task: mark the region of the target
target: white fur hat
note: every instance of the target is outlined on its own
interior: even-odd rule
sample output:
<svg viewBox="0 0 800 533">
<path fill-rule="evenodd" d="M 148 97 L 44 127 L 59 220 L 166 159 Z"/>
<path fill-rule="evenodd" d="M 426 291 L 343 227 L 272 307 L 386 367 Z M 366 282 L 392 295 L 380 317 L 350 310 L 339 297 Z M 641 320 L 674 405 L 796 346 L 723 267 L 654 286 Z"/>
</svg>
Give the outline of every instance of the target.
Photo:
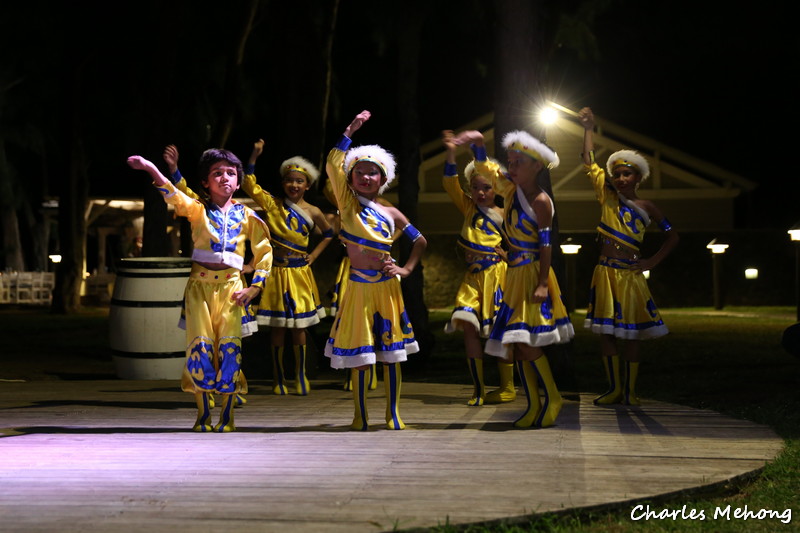
<svg viewBox="0 0 800 533">
<path fill-rule="evenodd" d="M 386 182 L 382 186 L 379 191 L 380 195 L 384 192 L 395 178 L 396 162 L 393 155 L 378 145 L 363 145 L 349 149 L 345 156 L 344 165 L 345 174 L 349 177 L 355 165 L 360 162 L 370 162 L 376 164 L 386 178 Z"/>
<path fill-rule="evenodd" d="M 288 172 L 295 171 L 304 174 L 307 178 L 310 186 L 319 178 L 319 170 L 311 163 L 306 159 L 300 156 L 295 156 L 284 161 L 280 167 L 280 173 L 281 177 L 285 177 Z"/>
<path fill-rule="evenodd" d="M 518 151 L 527 155 L 541 162 L 550 169 L 556 168 L 560 162 L 558 155 L 550 148 L 525 131 L 519 130 L 507 133 L 503 138 L 502 145 L 508 151 Z"/>
<path fill-rule="evenodd" d="M 642 177 L 642 181 L 646 180 L 649 176 L 649 166 L 645 158 L 633 150 L 621 150 L 614 153 L 608 158 L 607 165 L 607 170 L 609 174 L 612 174 L 614 169 L 619 166 L 627 166 L 634 169 L 640 173 Z"/>
</svg>

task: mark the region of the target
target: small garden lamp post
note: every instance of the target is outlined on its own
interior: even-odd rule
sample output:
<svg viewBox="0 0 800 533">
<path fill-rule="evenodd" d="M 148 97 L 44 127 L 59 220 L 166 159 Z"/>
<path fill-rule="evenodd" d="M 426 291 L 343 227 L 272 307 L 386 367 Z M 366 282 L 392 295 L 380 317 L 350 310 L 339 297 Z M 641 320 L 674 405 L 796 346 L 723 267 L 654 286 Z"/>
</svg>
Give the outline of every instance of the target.
<svg viewBox="0 0 800 533">
<path fill-rule="evenodd" d="M 721 276 L 721 258 L 729 246 L 730 245 L 720 242 L 715 237 L 706 247 L 711 251 L 713 267 L 713 287 L 714 309 L 718 310 L 722 309 L 721 284 L 720 278 Z"/>
<path fill-rule="evenodd" d="M 795 270 L 795 301 L 797 309 L 796 312 L 796 318 L 799 323 L 800 321 L 800 221 L 788 230 L 791 239 L 795 246 L 796 261 Z"/>
</svg>

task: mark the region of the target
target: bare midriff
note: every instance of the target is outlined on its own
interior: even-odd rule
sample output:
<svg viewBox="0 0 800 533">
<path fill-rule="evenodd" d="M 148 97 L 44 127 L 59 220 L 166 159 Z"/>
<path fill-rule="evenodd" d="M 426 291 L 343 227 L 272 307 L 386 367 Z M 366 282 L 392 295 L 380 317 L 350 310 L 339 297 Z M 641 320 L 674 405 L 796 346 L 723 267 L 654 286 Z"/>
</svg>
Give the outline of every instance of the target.
<svg viewBox="0 0 800 533">
<path fill-rule="evenodd" d="M 347 242 L 346 246 L 352 269 L 353 268 L 367 270 L 382 270 L 384 266 L 384 262 L 391 257 L 390 254 L 369 249 L 363 248 L 362 246 Z"/>
<path fill-rule="evenodd" d="M 631 260 L 636 260 L 640 257 L 638 251 L 617 241 L 614 240 L 607 237 L 601 237 L 601 255 L 613 258 Z"/>
</svg>

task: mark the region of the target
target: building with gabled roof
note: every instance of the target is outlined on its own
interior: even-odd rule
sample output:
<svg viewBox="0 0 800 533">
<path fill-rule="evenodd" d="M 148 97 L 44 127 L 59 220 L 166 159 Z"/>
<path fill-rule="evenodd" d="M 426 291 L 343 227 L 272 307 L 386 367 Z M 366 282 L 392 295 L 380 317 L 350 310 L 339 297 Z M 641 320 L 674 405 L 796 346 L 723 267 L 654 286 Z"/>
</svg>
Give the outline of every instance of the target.
<svg viewBox="0 0 800 533">
<path fill-rule="evenodd" d="M 624 148 L 637 150 L 648 159 L 651 167 L 651 177 L 641 185 L 641 197 L 655 201 L 675 226 L 683 232 L 700 231 L 730 231 L 734 229 L 734 204 L 737 197 L 756 188 L 755 182 L 607 120 L 597 117 L 598 130 L 594 136 L 597 162 L 603 166 L 609 154 Z M 582 163 L 583 127 L 575 120 L 561 117 L 546 129 L 546 141 L 559 155 L 561 162 L 558 168 L 551 171 L 551 183 L 561 232 L 593 232 L 598 221 L 599 209 L 593 190 L 584 172 Z M 458 233 L 462 219 L 441 185 L 445 154 L 441 141 L 435 140 L 421 146 L 422 160 L 419 170 L 420 193 L 417 226 L 426 233 Z M 459 129 L 478 129 L 484 133 L 488 151 L 492 155 L 495 138 L 492 114 L 487 114 Z M 467 149 L 458 153 L 458 167 L 460 172 L 473 156 Z M 389 201 L 397 201 L 388 192 Z"/>
</svg>

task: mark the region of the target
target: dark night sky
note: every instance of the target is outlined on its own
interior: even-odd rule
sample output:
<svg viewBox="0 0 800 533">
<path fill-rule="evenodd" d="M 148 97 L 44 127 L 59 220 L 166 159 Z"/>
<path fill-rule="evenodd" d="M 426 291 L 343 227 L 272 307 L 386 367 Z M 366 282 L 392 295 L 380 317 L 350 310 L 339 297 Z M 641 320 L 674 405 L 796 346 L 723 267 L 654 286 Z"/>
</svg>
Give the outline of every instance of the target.
<svg viewBox="0 0 800 533">
<path fill-rule="evenodd" d="M 797 119 L 793 99 L 798 93 L 797 68 L 800 39 L 789 25 L 788 9 L 779 3 L 749 4 L 747 11 L 722 10 L 713 2 L 608 0 L 608 8 L 594 26 L 599 56 L 584 60 L 571 50 L 561 49 L 551 58 L 545 84 L 554 100 L 576 109 L 589 104 L 599 115 L 760 183 L 753 205 L 764 213 L 763 226 L 787 227 L 799 219 L 800 181 L 792 173 L 789 131 Z M 90 68 L 91 104 L 85 107 L 85 127 L 98 135 L 88 144 L 93 195 L 115 190 L 136 197 L 142 184 L 132 182 L 123 160 L 132 151 L 159 159 L 158 148 L 171 141 L 185 147 L 187 162 L 197 158 L 205 133 L 200 123 L 180 118 L 148 129 L 168 93 L 177 117 L 196 116 L 213 104 L 198 97 L 198 89 L 212 86 L 222 47 L 237 31 L 237 22 L 217 2 L 79 2 L 65 6 L 36 0 L 4 8 L 1 43 L 5 59 L 0 80 L 22 75 L 26 82 L 2 95 L 2 129 L 24 128 L 26 115 L 32 121 L 64 111 L 64 94 L 71 84 L 59 69 L 74 60 L 73 41 L 95 50 Z M 315 58 L 321 44 L 313 32 L 325 19 L 315 12 L 327 1 L 266 2 L 246 51 L 244 104 L 249 113 L 238 116 L 228 147 L 245 159 L 255 137 L 276 142 L 276 160 L 305 150 L 323 136 L 317 124 L 303 120 L 320 95 L 319 71 L 297 57 Z M 423 141 L 437 137 L 439 131 L 491 111 L 493 78 L 476 73 L 491 72 L 492 45 L 491 2 L 435 2 L 424 23 L 420 85 L 420 107 Z M 391 39 L 384 45 L 373 37 L 389 26 L 397 30 L 398 20 L 379 12 L 375 2 L 342 0 L 335 50 L 334 111 L 325 139 L 329 145 L 356 112 L 369 107 L 375 117 L 358 141 L 397 145 L 396 117 L 402 112 L 393 93 L 396 79 Z M 20 89 L 36 95 L 36 111 L 22 109 L 32 101 L 18 97 Z M 484 17 L 466 19 L 472 5 L 483 5 Z"/>
</svg>

